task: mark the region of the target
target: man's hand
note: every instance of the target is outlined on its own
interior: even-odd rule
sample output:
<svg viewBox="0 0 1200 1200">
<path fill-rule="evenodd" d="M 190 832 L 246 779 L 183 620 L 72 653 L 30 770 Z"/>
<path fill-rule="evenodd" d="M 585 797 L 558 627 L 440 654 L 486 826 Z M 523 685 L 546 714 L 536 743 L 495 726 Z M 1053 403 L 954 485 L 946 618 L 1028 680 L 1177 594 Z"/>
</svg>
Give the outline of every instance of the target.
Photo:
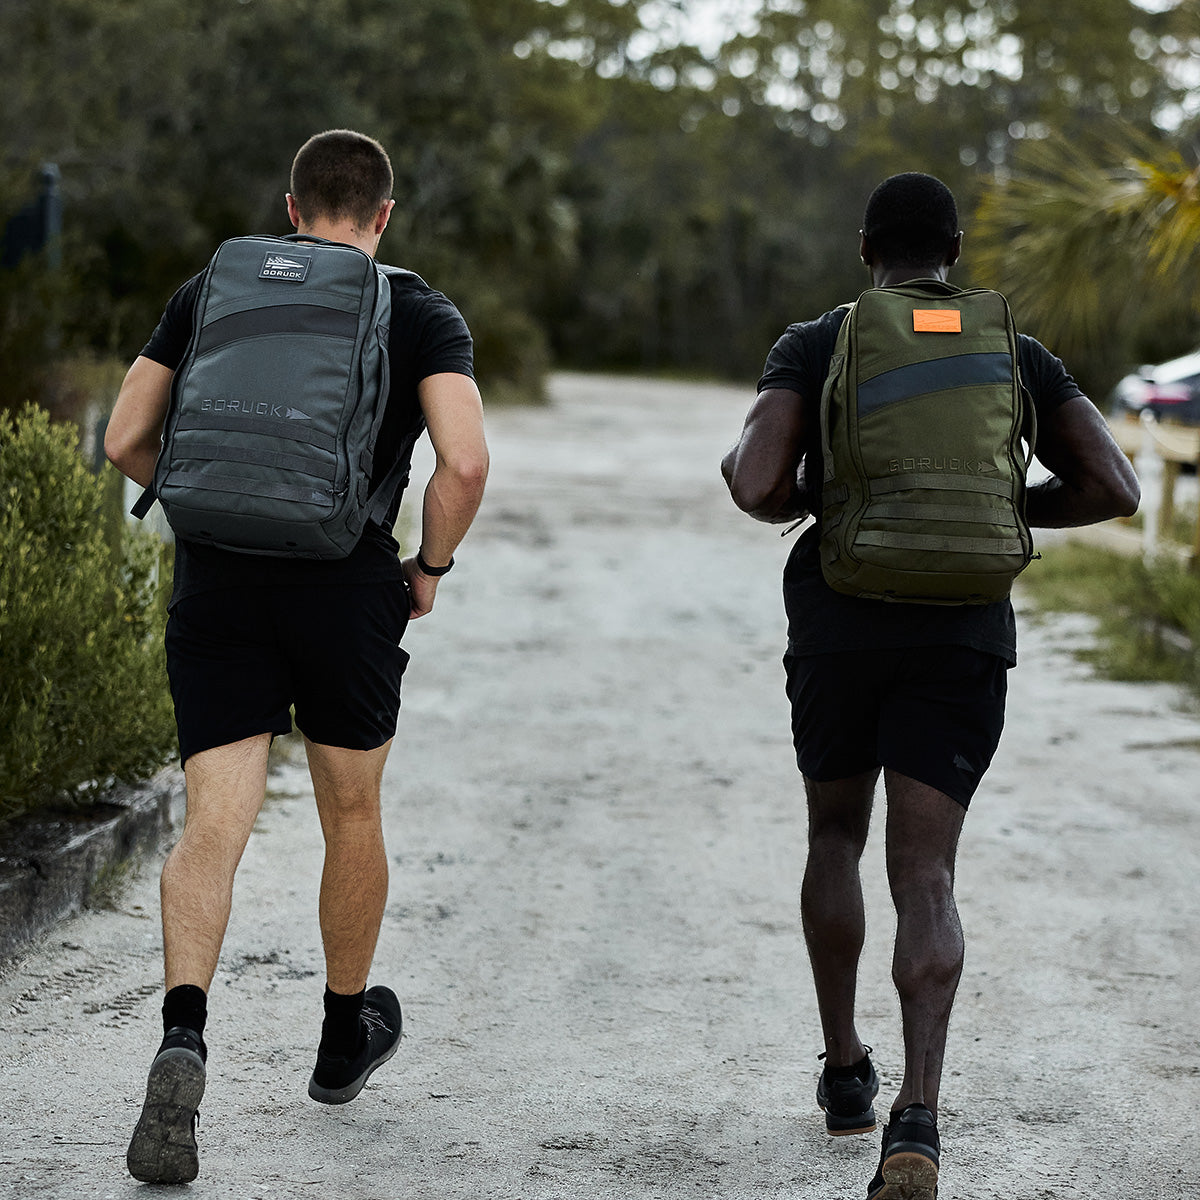
<svg viewBox="0 0 1200 1200">
<path fill-rule="evenodd" d="M 433 577 L 423 574 L 417 563 L 417 559 L 414 555 L 401 561 L 401 568 L 409 588 L 411 601 L 410 620 L 414 620 L 428 613 L 432 610 L 440 577 Z"/>
</svg>

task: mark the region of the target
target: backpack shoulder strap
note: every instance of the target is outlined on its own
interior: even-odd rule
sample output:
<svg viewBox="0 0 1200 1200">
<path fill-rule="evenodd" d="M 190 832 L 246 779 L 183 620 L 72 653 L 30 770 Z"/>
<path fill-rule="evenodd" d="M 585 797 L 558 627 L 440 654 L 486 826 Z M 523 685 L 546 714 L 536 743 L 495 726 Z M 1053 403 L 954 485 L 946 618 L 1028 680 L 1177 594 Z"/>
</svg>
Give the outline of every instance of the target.
<svg viewBox="0 0 1200 1200">
<path fill-rule="evenodd" d="M 407 279 L 414 282 L 423 287 L 428 286 L 421 276 L 415 272 L 408 269 L 388 264 L 376 262 L 376 266 L 380 273 L 390 278 Z"/>
<path fill-rule="evenodd" d="M 157 497 L 153 482 L 144 489 L 130 511 L 132 516 L 139 521 L 145 518 Z"/>
</svg>

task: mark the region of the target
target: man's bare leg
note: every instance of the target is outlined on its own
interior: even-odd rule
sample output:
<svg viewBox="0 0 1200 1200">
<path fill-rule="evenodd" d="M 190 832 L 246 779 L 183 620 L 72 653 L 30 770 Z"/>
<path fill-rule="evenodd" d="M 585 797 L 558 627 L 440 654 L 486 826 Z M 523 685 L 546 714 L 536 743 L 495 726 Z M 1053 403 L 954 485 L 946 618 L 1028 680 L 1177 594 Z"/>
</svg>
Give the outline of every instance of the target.
<svg viewBox="0 0 1200 1200">
<path fill-rule="evenodd" d="M 195 1133 L 197 1111 L 205 1090 L 205 1047 L 202 1035 L 206 1012 L 206 995 L 215 972 L 230 913 L 234 876 L 264 798 L 270 734 L 264 734 L 195 754 L 186 761 L 187 806 L 184 832 L 165 862 L 160 883 L 167 997 L 163 1005 L 165 1037 L 149 1071 L 144 1105 L 126 1155 L 128 1169 L 135 1178 L 148 1183 L 177 1184 L 193 1181 L 199 1170 Z"/>
<path fill-rule="evenodd" d="M 402 1019 L 399 1003 L 391 989 L 380 986 L 365 990 L 387 897 L 388 867 L 382 832 L 380 794 L 382 774 L 391 742 L 370 751 L 356 751 L 305 742 L 326 849 L 320 894 L 319 914 L 327 968 L 325 1013 L 316 1065 L 308 1088 L 310 1097 L 324 1104 L 342 1104 L 355 1098 L 373 1071 L 395 1053 L 401 1038 Z"/>
<path fill-rule="evenodd" d="M 380 795 L 382 774 L 391 742 L 367 752 L 319 745 L 306 740 L 306 749 L 326 848 L 319 903 L 319 916 L 327 967 L 327 982 L 332 991 L 343 994 L 357 993 L 365 988 L 388 894 L 388 865 L 382 832 Z"/>
<path fill-rule="evenodd" d="M 867 1052 L 856 1030 L 854 1015 L 858 964 L 865 936 L 865 921 L 859 864 L 867 838 L 875 785 L 880 771 L 876 770 L 834 782 L 818 782 L 805 778 L 809 814 L 808 857 L 801 892 L 802 923 L 811 963 L 829 1067 L 845 1067 L 860 1061 Z"/>
<path fill-rule="evenodd" d="M 897 929 L 892 976 L 900 998 L 905 1046 L 905 1075 L 892 1111 L 918 1103 L 936 1113 L 949 1019 L 963 963 L 963 936 L 953 892 L 957 846 L 966 810 L 944 793 L 891 770 L 885 772 L 888 805 L 886 843 L 888 877 L 897 914 Z"/>
<path fill-rule="evenodd" d="M 187 790 L 187 805 L 184 832 L 164 864 L 161 881 L 161 896 L 166 984 L 168 990 L 187 983 L 208 991 L 216 968 L 231 909 L 234 876 L 265 797 L 270 734 L 262 734 L 232 744 L 200 752 L 189 757 L 184 767 Z"/>
</svg>

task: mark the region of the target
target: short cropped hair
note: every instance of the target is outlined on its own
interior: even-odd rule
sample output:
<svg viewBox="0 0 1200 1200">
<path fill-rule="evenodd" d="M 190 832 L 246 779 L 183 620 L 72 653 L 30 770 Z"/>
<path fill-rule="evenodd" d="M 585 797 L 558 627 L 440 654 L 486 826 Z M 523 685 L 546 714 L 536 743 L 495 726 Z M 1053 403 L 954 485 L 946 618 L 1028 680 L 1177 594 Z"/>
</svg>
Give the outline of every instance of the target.
<svg viewBox="0 0 1200 1200">
<path fill-rule="evenodd" d="M 360 133 L 339 129 L 313 135 L 298 151 L 292 164 L 290 187 L 301 220 L 308 224 L 321 219 L 350 219 L 357 228 L 366 229 L 371 225 L 380 209 L 391 197 L 394 181 L 390 159 L 379 141 Z"/>
<path fill-rule="evenodd" d="M 876 257 L 886 265 L 904 267 L 930 267 L 944 264 L 959 231 L 956 203 L 948 187 L 935 177 L 917 172 L 908 172 L 889 177 L 877 186 L 868 200 L 863 220 L 862 231 Z"/>
</svg>

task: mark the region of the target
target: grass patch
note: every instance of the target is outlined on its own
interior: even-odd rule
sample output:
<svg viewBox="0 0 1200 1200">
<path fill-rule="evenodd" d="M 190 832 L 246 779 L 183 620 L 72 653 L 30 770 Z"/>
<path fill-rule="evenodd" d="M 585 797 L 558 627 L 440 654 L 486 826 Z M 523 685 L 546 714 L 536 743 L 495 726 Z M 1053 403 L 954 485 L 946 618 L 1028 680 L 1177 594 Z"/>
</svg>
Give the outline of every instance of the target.
<svg viewBox="0 0 1200 1200">
<path fill-rule="evenodd" d="M 1159 529 L 1159 536 L 1166 541 L 1190 548 L 1195 538 L 1198 516 L 1196 504 L 1185 504 L 1176 508 L 1168 527 Z M 1145 513 L 1139 510 L 1128 522 L 1130 528 L 1140 531 L 1145 530 Z"/>
<path fill-rule="evenodd" d="M 138 876 L 140 865 L 140 856 L 105 863 L 97 873 L 88 890 L 86 907 L 93 910 L 119 911 L 130 886 Z"/>
<path fill-rule="evenodd" d="M 1047 611 L 1087 612 L 1099 621 L 1098 644 L 1082 655 L 1108 678 L 1130 681 L 1166 681 L 1184 684 L 1200 695 L 1200 576 L 1167 556 L 1151 564 L 1113 552 L 1080 543 L 1068 542 L 1052 546 L 1045 557 L 1032 563 L 1021 578 L 1022 592 L 1037 608 Z"/>
</svg>

